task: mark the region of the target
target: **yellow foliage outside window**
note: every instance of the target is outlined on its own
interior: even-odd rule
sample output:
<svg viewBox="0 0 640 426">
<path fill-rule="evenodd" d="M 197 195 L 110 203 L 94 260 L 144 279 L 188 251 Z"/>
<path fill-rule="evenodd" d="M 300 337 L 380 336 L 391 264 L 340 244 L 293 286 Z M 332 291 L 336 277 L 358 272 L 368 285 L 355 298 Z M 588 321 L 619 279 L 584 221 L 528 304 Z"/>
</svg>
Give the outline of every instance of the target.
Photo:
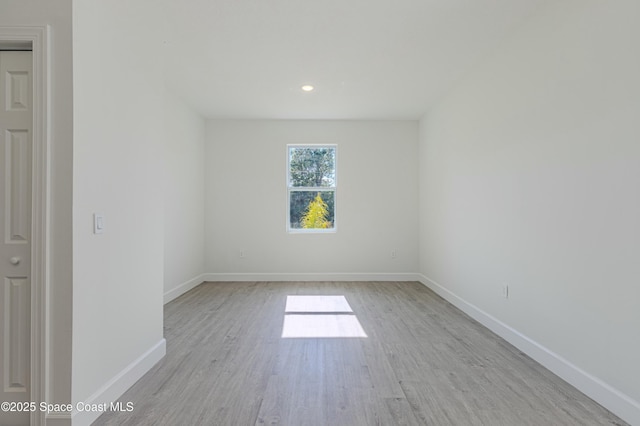
<svg viewBox="0 0 640 426">
<path fill-rule="evenodd" d="M 308 229 L 326 229 L 332 226 L 331 222 L 327 220 L 328 213 L 328 206 L 321 197 L 319 192 L 316 197 L 309 204 L 304 215 L 301 220 L 302 227 Z"/>
</svg>

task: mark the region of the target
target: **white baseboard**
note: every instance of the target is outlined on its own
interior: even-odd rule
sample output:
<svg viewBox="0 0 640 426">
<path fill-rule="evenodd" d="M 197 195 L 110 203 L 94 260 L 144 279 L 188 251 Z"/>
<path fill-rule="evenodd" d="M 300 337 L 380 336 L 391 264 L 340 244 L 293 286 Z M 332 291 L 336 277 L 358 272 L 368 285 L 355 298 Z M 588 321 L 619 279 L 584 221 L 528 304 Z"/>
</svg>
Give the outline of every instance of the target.
<svg viewBox="0 0 640 426">
<path fill-rule="evenodd" d="M 164 304 L 169 302 L 180 296 L 205 281 L 205 274 L 202 274 L 187 281 L 164 293 Z"/>
<path fill-rule="evenodd" d="M 419 274 L 419 281 L 458 308 L 532 358 L 561 378 L 630 424 L 635 425 L 640 425 L 640 403 L 636 401 L 589 373 L 581 369 L 562 357 L 543 346 L 465 300 L 426 276 Z"/>
<path fill-rule="evenodd" d="M 166 340 L 163 338 L 157 343 L 105 384 L 85 401 L 75 403 L 75 408 L 71 416 L 73 425 L 89 425 L 97 419 L 104 412 L 100 411 L 95 412 L 91 411 L 79 411 L 77 407 L 83 403 L 83 406 L 95 404 L 105 404 L 108 406 L 119 398 L 160 360 L 166 355 Z M 49 419 L 46 424 L 49 425 Z"/>
<path fill-rule="evenodd" d="M 273 282 L 292 281 L 419 281 L 419 274 L 411 273 L 208 273 L 203 275 L 204 281 L 217 282 L 236 282 L 269 281 Z"/>
</svg>

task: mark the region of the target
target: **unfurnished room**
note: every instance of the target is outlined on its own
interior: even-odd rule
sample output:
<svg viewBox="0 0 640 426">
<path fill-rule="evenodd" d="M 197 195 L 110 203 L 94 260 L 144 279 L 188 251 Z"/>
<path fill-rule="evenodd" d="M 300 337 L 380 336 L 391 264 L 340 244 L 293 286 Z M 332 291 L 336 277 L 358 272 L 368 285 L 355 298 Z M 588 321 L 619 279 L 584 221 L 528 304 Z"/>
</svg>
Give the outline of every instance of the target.
<svg viewBox="0 0 640 426">
<path fill-rule="evenodd" d="M 640 425 L 640 24 L 638 0 L 357 0 L 314 2 L 307 0 L 0 0 L 0 273 L 1 426 L 212 425 L 354 426 L 383 425 Z"/>
</svg>

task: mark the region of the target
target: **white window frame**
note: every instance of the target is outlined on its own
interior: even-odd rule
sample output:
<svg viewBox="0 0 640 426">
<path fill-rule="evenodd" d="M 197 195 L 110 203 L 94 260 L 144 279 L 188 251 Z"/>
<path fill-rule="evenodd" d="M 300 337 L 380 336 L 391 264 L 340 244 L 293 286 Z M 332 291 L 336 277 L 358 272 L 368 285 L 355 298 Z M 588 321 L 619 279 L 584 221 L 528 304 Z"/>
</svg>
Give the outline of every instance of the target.
<svg viewBox="0 0 640 426">
<path fill-rule="evenodd" d="M 337 232 L 337 213 L 338 161 L 338 153 L 337 144 L 287 144 L 286 151 L 287 160 L 286 161 L 287 166 L 286 175 L 287 199 L 286 204 L 287 208 L 286 219 L 286 229 L 288 233 L 297 234 L 303 234 L 316 233 L 329 234 Z M 334 185 L 331 187 L 294 187 L 290 185 L 291 180 L 290 177 L 291 168 L 290 163 L 290 154 L 291 148 L 306 148 L 315 149 L 328 148 L 334 150 Z M 291 212 L 290 201 L 292 192 L 306 192 L 304 191 L 333 192 L 334 197 L 333 222 L 333 227 L 329 229 L 316 229 L 291 228 Z"/>
</svg>

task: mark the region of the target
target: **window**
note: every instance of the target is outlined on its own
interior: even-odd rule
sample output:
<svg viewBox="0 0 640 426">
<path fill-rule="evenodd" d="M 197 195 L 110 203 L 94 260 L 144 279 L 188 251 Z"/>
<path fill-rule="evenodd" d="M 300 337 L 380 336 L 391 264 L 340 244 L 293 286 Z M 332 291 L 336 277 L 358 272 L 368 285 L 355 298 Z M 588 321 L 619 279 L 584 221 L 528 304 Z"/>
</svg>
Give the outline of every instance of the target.
<svg viewBox="0 0 640 426">
<path fill-rule="evenodd" d="M 287 228 L 289 232 L 335 232 L 336 228 L 335 202 L 336 198 L 336 145 L 288 145 L 288 173 L 287 180 L 288 202 L 288 215 Z"/>
</svg>

